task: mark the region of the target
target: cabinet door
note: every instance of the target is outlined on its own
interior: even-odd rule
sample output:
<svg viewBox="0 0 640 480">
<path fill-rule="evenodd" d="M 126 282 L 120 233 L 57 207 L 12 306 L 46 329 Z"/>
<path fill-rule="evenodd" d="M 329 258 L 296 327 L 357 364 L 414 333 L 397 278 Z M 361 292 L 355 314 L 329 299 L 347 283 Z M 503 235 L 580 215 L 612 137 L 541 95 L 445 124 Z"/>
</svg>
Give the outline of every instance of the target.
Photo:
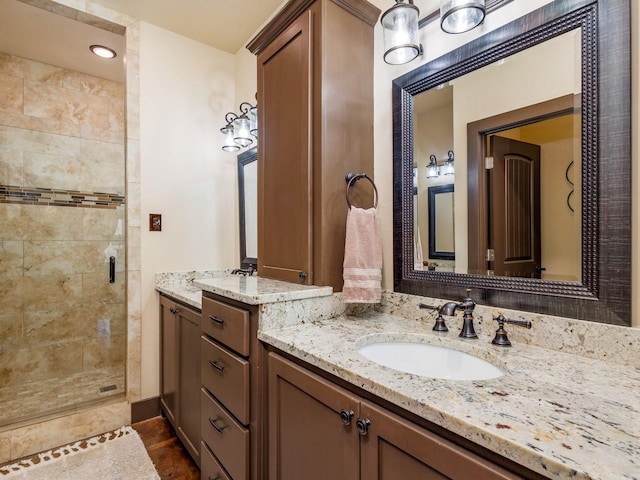
<svg viewBox="0 0 640 480">
<path fill-rule="evenodd" d="M 258 272 L 260 276 L 305 284 L 312 284 L 312 207 L 311 90 L 311 13 L 307 12 L 299 17 L 258 56 L 258 92 L 260 140 L 258 171 L 258 240 Z"/>
<path fill-rule="evenodd" d="M 176 303 L 162 296 L 160 298 L 160 317 L 161 369 L 161 396 L 160 398 L 162 409 L 168 419 L 175 429 L 177 428 L 176 419 L 177 410 L 178 380 L 178 338 L 177 319 L 174 312 L 176 308 Z"/>
<path fill-rule="evenodd" d="M 268 359 L 268 394 L 269 480 L 325 480 L 329 479 L 354 480 L 359 479 L 359 440 L 355 425 L 359 407 L 359 399 L 346 391 L 271 352 Z M 355 414 L 348 426 L 343 423 L 341 415 L 342 410 Z"/>
<path fill-rule="evenodd" d="M 361 401 L 361 418 L 370 422 L 366 435 L 361 436 L 362 479 L 371 480 L 396 480 L 400 479 L 423 480 L 457 479 L 462 480 L 481 480 L 514 479 L 520 478 L 435 434 L 367 401 Z"/>
<path fill-rule="evenodd" d="M 201 384 L 200 367 L 200 314 L 178 306 L 178 316 L 180 347 L 179 384 L 179 413 L 178 417 L 179 429 L 184 444 L 194 459 L 199 463 L 200 427 L 200 388 Z"/>
</svg>

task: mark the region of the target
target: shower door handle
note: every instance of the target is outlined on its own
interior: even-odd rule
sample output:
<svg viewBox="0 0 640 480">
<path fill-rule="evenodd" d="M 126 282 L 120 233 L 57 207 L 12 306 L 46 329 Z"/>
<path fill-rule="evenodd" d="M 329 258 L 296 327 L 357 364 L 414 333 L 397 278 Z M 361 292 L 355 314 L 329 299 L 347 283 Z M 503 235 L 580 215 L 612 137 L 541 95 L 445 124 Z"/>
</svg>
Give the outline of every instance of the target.
<svg viewBox="0 0 640 480">
<path fill-rule="evenodd" d="M 109 283 L 115 283 L 115 257 L 111 256 L 109 260 Z"/>
</svg>

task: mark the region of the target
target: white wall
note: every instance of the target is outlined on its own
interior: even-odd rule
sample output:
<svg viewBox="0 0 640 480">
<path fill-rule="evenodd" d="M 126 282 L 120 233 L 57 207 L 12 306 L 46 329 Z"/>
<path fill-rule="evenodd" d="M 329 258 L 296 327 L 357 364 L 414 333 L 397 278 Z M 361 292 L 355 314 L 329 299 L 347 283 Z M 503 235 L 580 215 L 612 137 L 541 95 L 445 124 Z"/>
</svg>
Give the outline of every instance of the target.
<svg viewBox="0 0 640 480">
<path fill-rule="evenodd" d="M 142 374 L 141 399 L 157 395 L 159 391 L 159 347 L 158 298 L 154 288 L 154 276 L 156 272 L 233 268 L 239 266 L 236 156 L 225 153 L 219 147 L 225 112 L 237 110 L 235 95 L 235 59 L 232 55 L 147 23 L 142 23 L 140 34 L 141 148 L 141 244 L 142 286 L 141 296 L 142 314 Z M 148 227 L 148 213 L 162 213 L 162 232 L 149 232 Z"/>
</svg>

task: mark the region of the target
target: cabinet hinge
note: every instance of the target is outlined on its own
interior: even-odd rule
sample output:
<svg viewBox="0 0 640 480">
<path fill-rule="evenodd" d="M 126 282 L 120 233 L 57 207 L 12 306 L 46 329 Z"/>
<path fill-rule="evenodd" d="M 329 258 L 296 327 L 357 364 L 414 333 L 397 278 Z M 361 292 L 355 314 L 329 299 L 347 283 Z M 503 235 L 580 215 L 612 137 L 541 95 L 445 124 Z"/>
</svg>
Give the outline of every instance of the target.
<svg viewBox="0 0 640 480">
<path fill-rule="evenodd" d="M 494 157 L 485 157 L 485 169 L 489 170 L 494 168 Z"/>
<path fill-rule="evenodd" d="M 486 260 L 489 261 L 494 261 L 495 257 L 495 254 L 494 249 L 487 249 L 486 256 Z"/>
</svg>

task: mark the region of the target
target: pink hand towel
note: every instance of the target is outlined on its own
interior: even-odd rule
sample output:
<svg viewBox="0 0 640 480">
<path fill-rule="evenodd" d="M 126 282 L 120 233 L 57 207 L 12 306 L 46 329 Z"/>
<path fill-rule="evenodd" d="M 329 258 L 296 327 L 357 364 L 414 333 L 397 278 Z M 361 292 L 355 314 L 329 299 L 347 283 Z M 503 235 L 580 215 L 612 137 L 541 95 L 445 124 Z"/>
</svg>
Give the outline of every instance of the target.
<svg viewBox="0 0 640 480">
<path fill-rule="evenodd" d="M 344 281 L 343 294 L 343 301 L 349 303 L 379 303 L 381 299 L 381 288 L 382 250 L 379 219 L 375 208 L 364 209 L 351 206 L 347 214 L 345 248 L 345 253 L 343 267 L 343 277 Z"/>
</svg>

